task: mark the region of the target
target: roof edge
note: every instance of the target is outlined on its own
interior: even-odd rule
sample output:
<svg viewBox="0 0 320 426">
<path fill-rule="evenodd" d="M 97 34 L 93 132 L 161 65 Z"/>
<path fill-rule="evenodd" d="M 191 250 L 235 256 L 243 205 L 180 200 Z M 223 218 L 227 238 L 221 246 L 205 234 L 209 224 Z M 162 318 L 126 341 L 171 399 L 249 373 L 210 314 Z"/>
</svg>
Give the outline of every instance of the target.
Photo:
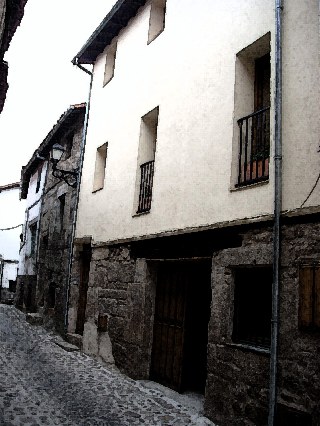
<svg viewBox="0 0 320 426">
<path fill-rule="evenodd" d="M 98 56 L 110 42 L 113 38 L 117 36 L 122 29 L 127 25 L 130 19 L 136 15 L 139 8 L 145 5 L 148 0 L 118 0 L 96 29 L 85 43 L 80 50 L 72 60 L 71 62 L 75 65 L 80 64 L 93 64 Z M 104 34 L 103 33 L 109 25 L 114 27 L 107 31 L 108 35 Z M 105 44 L 98 40 L 99 36 L 105 39 Z M 94 50 L 94 52 L 89 54 L 89 50 Z M 103 45 L 103 50 L 101 47 Z"/>
</svg>

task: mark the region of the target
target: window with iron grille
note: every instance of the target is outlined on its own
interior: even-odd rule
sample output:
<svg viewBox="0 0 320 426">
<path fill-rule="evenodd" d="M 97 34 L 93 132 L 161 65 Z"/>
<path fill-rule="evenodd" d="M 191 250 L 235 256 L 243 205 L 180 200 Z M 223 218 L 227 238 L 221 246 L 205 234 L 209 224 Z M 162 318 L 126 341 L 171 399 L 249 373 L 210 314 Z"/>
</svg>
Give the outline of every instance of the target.
<svg viewBox="0 0 320 426">
<path fill-rule="evenodd" d="M 299 269 L 299 326 L 301 329 L 316 330 L 320 331 L 320 265 L 301 265 Z"/>
<path fill-rule="evenodd" d="M 270 347 L 271 327 L 272 285 L 272 267 L 251 267 L 249 268 L 238 268 L 234 270 L 234 311 L 232 340 L 237 343 L 247 344 L 262 347 Z"/>
<path fill-rule="evenodd" d="M 136 182 L 136 193 L 135 204 L 137 207 L 135 213 L 139 214 L 149 212 L 151 208 L 153 184 L 154 172 L 154 165 L 156 145 L 157 136 L 158 120 L 159 108 L 157 107 L 142 117 L 141 122 L 140 138 L 138 158 L 138 166 Z"/>
<path fill-rule="evenodd" d="M 239 52 L 236 57 L 235 94 L 235 108 L 234 113 L 237 118 L 234 129 L 233 172 L 234 186 L 239 187 L 269 180 L 270 146 L 270 79 L 271 75 L 270 56 L 270 33 L 267 33 L 259 39 Z"/>
<path fill-rule="evenodd" d="M 254 112 L 238 120 L 239 130 L 239 164 L 238 185 L 243 185 L 265 180 L 269 178 L 270 135 L 270 54 L 266 54 L 260 58 L 256 59 L 254 67 L 255 72 L 254 91 Z"/>
</svg>

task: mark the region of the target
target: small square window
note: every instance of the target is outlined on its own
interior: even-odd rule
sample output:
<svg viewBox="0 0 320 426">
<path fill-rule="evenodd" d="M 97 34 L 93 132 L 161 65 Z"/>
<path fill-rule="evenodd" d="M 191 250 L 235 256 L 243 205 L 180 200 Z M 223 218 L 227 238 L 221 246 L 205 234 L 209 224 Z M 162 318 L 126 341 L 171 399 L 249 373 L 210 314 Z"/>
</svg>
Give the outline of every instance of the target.
<svg viewBox="0 0 320 426">
<path fill-rule="evenodd" d="M 108 144 L 106 143 L 98 148 L 97 149 L 96 158 L 95 169 L 93 187 L 93 192 L 103 189 L 104 185 L 105 171 L 107 154 L 107 150 Z"/>
<path fill-rule="evenodd" d="M 116 56 L 117 44 L 118 43 L 114 42 L 112 44 L 108 46 L 106 57 L 105 68 L 103 86 L 110 82 L 114 75 L 115 63 Z"/>
<path fill-rule="evenodd" d="M 299 318 L 299 327 L 302 328 L 312 330 L 320 330 L 320 265 L 314 266 L 302 265 L 299 270 Z"/>
<path fill-rule="evenodd" d="M 233 331 L 232 340 L 237 343 L 248 344 L 261 347 L 270 347 L 271 329 L 272 293 L 272 286 L 273 276 L 271 267 L 251 267 L 249 268 L 239 268 L 235 270 L 234 306 Z"/>
</svg>

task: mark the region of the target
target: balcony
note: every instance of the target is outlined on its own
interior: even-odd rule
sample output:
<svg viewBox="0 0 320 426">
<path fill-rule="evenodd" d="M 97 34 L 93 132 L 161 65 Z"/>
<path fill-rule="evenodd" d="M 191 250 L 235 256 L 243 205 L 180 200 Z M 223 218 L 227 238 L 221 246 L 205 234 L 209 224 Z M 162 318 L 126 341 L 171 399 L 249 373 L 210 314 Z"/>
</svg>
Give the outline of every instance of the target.
<svg viewBox="0 0 320 426">
<path fill-rule="evenodd" d="M 150 161 L 145 163 L 140 166 L 141 172 L 140 184 L 139 199 L 137 214 L 142 213 L 148 212 L 151 208 L 152 192 L 153 179 L 154 169 L 154 161 Z"/>
<path fill-rule="evenodd" d="M 267 107 L 253 113 L 238 120 L 239 130 L 239 158 L 237 187 L 253 184 L 259 182 L 269 180 L 270 136 L 270 107 Z"/>
</svg>

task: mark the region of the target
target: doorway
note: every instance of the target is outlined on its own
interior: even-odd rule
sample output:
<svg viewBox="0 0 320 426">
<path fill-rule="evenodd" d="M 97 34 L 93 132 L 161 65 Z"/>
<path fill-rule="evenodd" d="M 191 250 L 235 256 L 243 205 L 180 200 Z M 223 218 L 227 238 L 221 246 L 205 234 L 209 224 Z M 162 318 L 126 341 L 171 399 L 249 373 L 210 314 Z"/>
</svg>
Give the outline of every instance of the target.
<svg viewBox="0 0 320 426">
<path fill-rule="evenodd" d="M 207 350 L 208 334 L 208 324 L 210 317 L 211 291 L 211 260 L 202 260 L 200 261 L 180 261 L 164 262 L 159 265 L 157 276 L 154 324 L 150 378 L 179 392 L 192 391 L 204 394 L 206 379 Z"/>
</svg>

